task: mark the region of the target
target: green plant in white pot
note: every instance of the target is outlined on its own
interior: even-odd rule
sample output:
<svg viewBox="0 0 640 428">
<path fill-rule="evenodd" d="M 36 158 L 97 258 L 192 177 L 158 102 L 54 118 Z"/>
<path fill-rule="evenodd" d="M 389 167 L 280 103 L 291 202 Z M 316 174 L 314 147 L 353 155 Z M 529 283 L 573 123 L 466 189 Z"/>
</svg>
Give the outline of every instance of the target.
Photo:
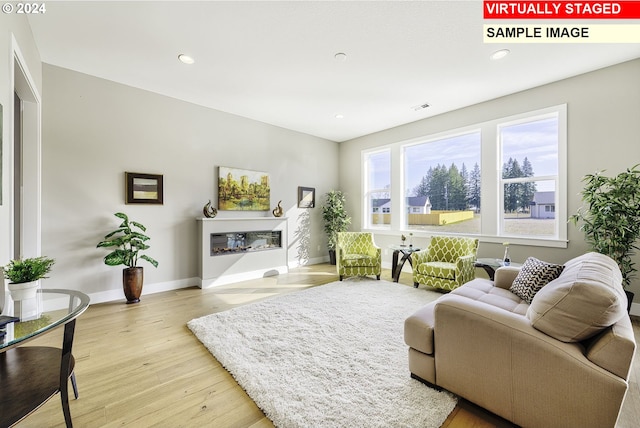
<svg viewBox="0 0 640 428">
<path fill-rule="evenodd" d="M 587 175 L 581 180 L 586 184 L 581 193 L 584 205 L 569 219 L 575 224 L 580 224 L 579 229 L 584 232 L 586 241 L 592 250 L 607 255 L 616 261 L 622 273 L 623 285 L 626 289 L 631 283 L 637 270 L 632 258 L 638 247 L 638 241 L 640 237 L 640 170 L 637 165 L 613 177 L 604 176 L 601 172 Z M 629 307 L 634 294 L 625 289 L 629 298 Z"/>
<path fill-rule="evenodd" d="M 127 215 L 119 212 L 114 215 L 123 221 L 118 228 L 105 236 L 103 241 L 97 244 L 97 248 L 107 248 L 114 247 L 116 248 L 104 257 L 104 263 L 109 266 L 114 266 L 123 265 L 127 267 L 123 269 L 123 289 L 128 303 L 138 303 L 142 292 L 144 273 L 143 267 L 137 265 L 140 259 L 145 260 L 157 268 L 158 262 L 154 259 L 139 252 L 150 248 L 146 242 L 151 238 L 140 232 L 146 232 L 146 227 L 138 222 L 130 221 Z"/>
<path fill-rule="evenodd" d="M 43 256 L 40 257 L 11 260 L 7 265 L 3 267 L 4 277 L 9 280 L 8 287 L 13 300 L 18 301 L 35 298 L 39 285 L 39 280 L 47 277 L 46 275 L 50 272 L 52 267 L 55 262 L 53 259 Z"/>
<path fill-rule="evenodd" d="M 335 251 L 337 243 L 337 234 L 348 230 L 351 220 L 346 211 L 346 198 L 343 192 L 338 190 L 331 190 L 325 195 L 326 199 L 322 209 L 322 214 L 324 222 L 324 229 L 327 235 L 327 243 L 329 251 L 330 259 L 331 264 L 336 264 L 335 257 Z"/>
</svg>

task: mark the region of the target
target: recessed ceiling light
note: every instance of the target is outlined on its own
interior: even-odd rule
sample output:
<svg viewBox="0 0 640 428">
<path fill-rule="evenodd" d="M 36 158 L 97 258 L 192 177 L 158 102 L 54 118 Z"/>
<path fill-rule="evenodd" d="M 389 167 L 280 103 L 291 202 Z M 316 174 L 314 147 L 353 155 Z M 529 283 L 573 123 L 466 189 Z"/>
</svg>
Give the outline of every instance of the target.
<svg viewBox="0 0 640 428">
<path fill-rule="evenodd" d="M 337 119 L 343 119 L 344 117 L 344 115 L 340 114 L 336 114 L 335 117 Z"/>
<path fill-rule="evenodd" d="M 493 60 L 498 60 L 503 58 L 507 56 L 510 52 L 510 50 L 508 49 L 501 49 L 491 54 L 490 58 Z"/>
<path fill-rule="evenodd" d="M 182 63 L 192 65 L 190 64 L 194 64 L 195 60 L 190 56 L 185 54 L 182 54 L 178 55 L 178 58 Z"/>
<path fill-rule="evenodd" d="M 347 58 L 347 55 L 344 53 L 337 53 L 334 55 L 334 59 L 339 62 L 345 62 Z"/>
</svg>

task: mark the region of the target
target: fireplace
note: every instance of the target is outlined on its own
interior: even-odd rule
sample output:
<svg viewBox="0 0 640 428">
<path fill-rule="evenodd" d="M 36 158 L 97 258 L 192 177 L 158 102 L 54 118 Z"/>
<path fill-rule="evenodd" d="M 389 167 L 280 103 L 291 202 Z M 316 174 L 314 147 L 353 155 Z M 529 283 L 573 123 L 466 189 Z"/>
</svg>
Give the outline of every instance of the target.
<svg viewBox="0 0 640 428">
<path fill-rule="evenodd" d="M 210 240 L 211 246 L 210 255 L 215 256 L 249 252 L 261 251 L 278 249 L 282 247 L 282 231 L 253 231 L 210 234 Z"/>
<path fill-rule="evenodd" d="M 260 278 L 288 272 L 288 262 L 287 219 L 283 217 L 255 217 L 251 218 L 198 218 L 199 249 L 198 253 L 199 263 L 199 276 L 201 288 Z"/>
</svg>

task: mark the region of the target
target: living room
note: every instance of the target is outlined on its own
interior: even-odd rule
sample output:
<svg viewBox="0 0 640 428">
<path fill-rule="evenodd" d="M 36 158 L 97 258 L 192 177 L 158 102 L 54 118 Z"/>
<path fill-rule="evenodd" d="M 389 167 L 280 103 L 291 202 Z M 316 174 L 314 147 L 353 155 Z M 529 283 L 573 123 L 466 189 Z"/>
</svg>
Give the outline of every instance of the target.
<svg viewBox="0 0 640 428">
<path fill-rule="evenodd" d="M 29 168 L 40 183 L 25 193 L 26 223 L 35 225 L 24 237 L 24 256 L 43 254 L 56 259 L 56 265 L 44 287 L 74 289 L 90 295 L 92 303 L 123 302 L 120 271 L 103 265 L 104 250 L 94 248 L 104 235 L 116 226 L 113 214 L 121 210 L 146 226 L 151 237 L 149 254 L 160 262 L 158 269 L 146 266 L 144 295 L 186 289 L 198 284 L 198 237 L 196 220 L 208 199 L 217 204 L 217 168 L 226 166 L 269 172 L 271 182 L 271 207 L 281 200 L 291 237 L 307 214 L 310 218 L 309 241 L 303 258 L 297 244 L 290 239 L 286 250 L 289 268 L 325 263 L 328 259 L 320 209 L 325 194 L 332 189 L 341 189 L 347 196 L 347 209 L 352 219 L 350 230 L 366 230 L 367 226 L 362 200 L 362 155 L 366 151 L 439 134 L 496 119 L 566 104 L 567 119 L 565 216 L 576 212 L 581 205 L 582 176 L 601 170 L 614 174 L 634 165 L 640 158 L 640 81 L 640 48 L 634 44 L 635 56 L 576 75 L 490 99 L 339 142 L 219 110 L 50 63 L 42 58 L 35 31 L 26 17 L 4 13 L 0 17 L 0 103 L 3 107 L 1 236 L 0 255 L 3 264 L 13 257 L 12 146 L 13 94 L 23 72 L 42 108 L 35 122 L 40 122 L 41 157 Z M 520 243 L 511 246 L 511 259 L 522 262 L 529 256 L 560 264 L 589 250 L 581 232 L 571 224 L 560 224 L 566 235 L 552 245 L 531 245 Z M 164 203 L 160 205 L 126 205 L 124 200 L 125 170 L 164 175 Z M 373 228 L 376 242 L 383 250 L 383 268 L 391 267 L 390 245 L 399 243 L 402 225 L 395 223 L 388 229 Z M 481 241 L 478 257 L 502 257 L 504 237 L 494 236 Z M 298 208 L 298 190 L 300 186 L 315 188 L 316 208 Z M 413 238 L 415 246 L 425 246 L 430 234 L 415 232 Z M 239 214 L 221 211 L 217 218 L 231 218 Z M 640 295 L 640 284 L 636 281 L 629 289 Z M 171 67 L 181 67 L 176 50 Z M 461 81 L 461 92 L 474 91 Z M 638 302 L 632 308 L 633 315 L 640 315 Z M 152 74 L 139 78 L 153 80 Z M 189 80 L 188 68 L 183 79 Z"/>
</svg>

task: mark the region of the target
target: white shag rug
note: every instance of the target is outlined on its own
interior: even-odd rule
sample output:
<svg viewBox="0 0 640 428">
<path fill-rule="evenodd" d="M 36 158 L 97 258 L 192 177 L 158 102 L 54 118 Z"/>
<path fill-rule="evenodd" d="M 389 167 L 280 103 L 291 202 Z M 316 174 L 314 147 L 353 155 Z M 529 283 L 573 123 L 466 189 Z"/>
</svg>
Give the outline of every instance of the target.
<svg viewBox="0 0 640 428">
<path fill-rule="evenodd" d="M 328 284 L 281 296 L 192 320 L 188 324 L 189 328 L 231 374 L 276 426 L 284 428 L 303 427 L 409 427 L 413 428 L 440 427 L 457 403 L 456 397 L 447 392 L 439 392 L 411 378 L 408 366 L 408 349 L 403 340 L 404 320 L 423 305 L 440 297 L 437 293 L 385 281 L 352 279 Z"/>
</svg>

